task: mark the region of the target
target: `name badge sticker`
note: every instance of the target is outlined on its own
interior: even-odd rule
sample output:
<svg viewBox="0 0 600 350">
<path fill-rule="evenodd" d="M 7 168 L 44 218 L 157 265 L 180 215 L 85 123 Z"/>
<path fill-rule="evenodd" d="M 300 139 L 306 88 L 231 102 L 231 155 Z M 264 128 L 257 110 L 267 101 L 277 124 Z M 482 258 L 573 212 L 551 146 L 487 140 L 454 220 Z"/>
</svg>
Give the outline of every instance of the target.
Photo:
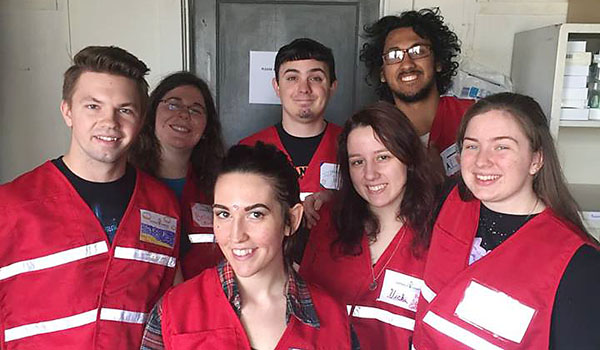
<svg viewBox="0 0 600 350">
<path fill-rule="evenodd" d="M 327 189 L 334 190 L 338 189 L 339 185 L 338 180 L 338 173 L 339 165 L 334 163 L 329 163 L 323 162 L 320 167 L 320 185 Z"/>
<path fill-rule="evenodd" d="M 212 208 L 210 205 L 198 203 L 194 203 L 194 204 L 191 208 L 193 222 L 200 227 L 208 227 L 213 228 L 213 213 Z"/>
<path fill-rule="evenodd" d="M 444 166 L 445 171 L 447 176 L 451 176 L 460 170 L 460 165 L 458 159 L 458 147 L 456 143 L 455 143 L 450 146 L 440 153 Z"/>
<path fill-rule="evenodd" d="M 416 312 L 417 305 L 419 298 L 421 288 L 424 282 L 420 279 L 398 272 L 392 270 L 386 269 L 383 283 L 380 294 L 377 300 L 401 307 L 411 311 Z"/>
<path fill-rule="evenodd" d="M 471 281 L 466 289 L 462 300 L 456 308 L 455 313 L 461 319 L 475 326 L 489 331 L 495 335 L 512 341 L 516 343 L 520 343 L 536 311 L 535 309 L 523 304 L 505 293 L 487 287 L 475 281 Z"/>
<path fill-rule="evenodd" d="M 140 216 L 141 220 L 140 225 L 140 241 L 146 242 L 169 248 L 174 248 L 175 238 L 177 228 L 177 219 L 169 216 L 157 213 L 144 209 L 140 209 Z"/>
</svg>

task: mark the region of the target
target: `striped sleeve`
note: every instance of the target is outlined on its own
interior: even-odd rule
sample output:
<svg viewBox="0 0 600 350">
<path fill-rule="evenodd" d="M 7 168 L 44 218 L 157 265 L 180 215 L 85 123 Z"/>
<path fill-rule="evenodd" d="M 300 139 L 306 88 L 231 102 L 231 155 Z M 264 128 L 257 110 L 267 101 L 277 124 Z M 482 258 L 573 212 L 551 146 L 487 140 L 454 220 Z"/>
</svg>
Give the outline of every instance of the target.
<svg viewBox="0 0 600 350">
<path fill-rule="evenodd" d="M 163 350 L 165 349 L 162 336 L 161 322 L 162 312 L 162 298 L 154 307 L 151 312 L 143 334 L 140 350 Z"/>
</svg>

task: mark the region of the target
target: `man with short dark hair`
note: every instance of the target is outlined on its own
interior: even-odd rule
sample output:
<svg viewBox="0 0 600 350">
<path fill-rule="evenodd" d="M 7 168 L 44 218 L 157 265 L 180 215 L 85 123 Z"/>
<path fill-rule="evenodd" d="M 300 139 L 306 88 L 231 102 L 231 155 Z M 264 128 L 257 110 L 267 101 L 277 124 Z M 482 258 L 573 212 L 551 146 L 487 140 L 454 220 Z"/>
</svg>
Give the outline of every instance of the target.
<svg viewBox="0 0 600 350">
<path fill-rule="evenodd" d="M 366 37 L 371 40 L 362 47 L 360 58 L 367 66 L 369 80 L 375 84 L 376 91 L 381 99 L 395 104 L 411 121 L 424 142 L 430 150 L 431 155 L 440 153 L 446 175 L 452 175 L 460 168 L 457 159 L 458 154 L 455 141 L 457 129 L 463 114 L 474 101 L 445 96 L 440 98 L 450 87 L 458 66 L 455 60 L 460 52 L 460 44 L 457 36 L 444 23 L 438 9 L 422 9 L 418 11 L 407 11 L 398 16 L 387 16 L 380 19 L 372 25 L 365 28 Z"/>
<path fill-rule="evenodd" d="M 267 128 L 240 141 L 241 144 L 253 145 L 258 141 L 273 144 L 288 155 L 298 172 L 302 200 L 314 193 L 320 193 L 337 188 L 337 138 L 341 131 L 340 127 L 324 119 L 325 108 L 337 87 L 333 54 L 330 49 L 312 39 L 301 38 L 281 47 L 276 56 L 274 69 L 275 77 L 272 82 L 274 90 L 281 100 L 282 110 L 282 119 L 280 123 Z"/>
<path fill-rule="evenodd" d="M 148 313 L 159 298 L 173 284 L 179 241 L 179 209 L 174 195 L 161 183 L 127 164 L 127 151 L 142 125 L 148 88 L 144 77 L 149 70 L 144 63 L 126 51 L 116 47 L 93 46 L 84 49 L 75 55 L 73 65 L 65 72 L 61 110 L 65 122 L 71 130 L 71 142 L 66 155 L 48 162 L 0 187 L 1 204 L 0 235 L 3 239 L 0 253 L 0 349 L 139 349 L 144 324 Z"/>
</svg>

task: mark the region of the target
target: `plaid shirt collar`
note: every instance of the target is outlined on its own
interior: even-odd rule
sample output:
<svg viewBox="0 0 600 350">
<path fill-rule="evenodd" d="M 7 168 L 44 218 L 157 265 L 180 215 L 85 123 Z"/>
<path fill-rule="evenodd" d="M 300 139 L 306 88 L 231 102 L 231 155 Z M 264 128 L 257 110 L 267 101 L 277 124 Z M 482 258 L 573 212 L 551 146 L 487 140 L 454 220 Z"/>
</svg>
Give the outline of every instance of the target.
<svg viewBox="0 0 600 350">
<path fill-rule="evenodd" d="M 320 324 L 307 286 L 303 279 L 295 272 L 293 268 L 288 267 L 289 277 L 287 285 L 286 304 L 286 319 L 289 324 L 291 314 L 304 324 L 316 328 L 320 328 Z M 223 261 L 217 266 L 217 270 L 223 290 L 231 305 L 239 317 L 241 314 L 242 301 L 236 281 L 234 272 L 231 266 L 227 261 Z"/>
</svg>

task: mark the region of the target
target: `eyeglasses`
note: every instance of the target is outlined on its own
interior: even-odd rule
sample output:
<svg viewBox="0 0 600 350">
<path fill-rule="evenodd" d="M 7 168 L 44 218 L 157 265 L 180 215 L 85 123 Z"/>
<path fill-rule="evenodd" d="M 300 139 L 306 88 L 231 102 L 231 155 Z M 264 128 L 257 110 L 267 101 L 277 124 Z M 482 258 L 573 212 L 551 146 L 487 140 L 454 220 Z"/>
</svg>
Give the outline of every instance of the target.
<svg viewBox="0 0 600 350">
<path fill-rule="evenodd" d="M 202 107 L 194 105 L 188 106 L 182 103 L 179 100 L 172 98 L 169 99 L 159 100 L 159 102 L 165 103 L 169 111 L 180 112 L 187 111 L 191 117 L 199 117 L 204 115 L 206 113 Z"/>
<path fill-rule="evenodd" d="M 431 53 L 431 46 L 426 44 L 416 44 L 406 49 L 393 48 L 384 54 L 382 56 L 386 64 L 390 65 L 402 62 L 406 53 L 412 60 L 416 60 L 428 57 Z"/>
</svg>

